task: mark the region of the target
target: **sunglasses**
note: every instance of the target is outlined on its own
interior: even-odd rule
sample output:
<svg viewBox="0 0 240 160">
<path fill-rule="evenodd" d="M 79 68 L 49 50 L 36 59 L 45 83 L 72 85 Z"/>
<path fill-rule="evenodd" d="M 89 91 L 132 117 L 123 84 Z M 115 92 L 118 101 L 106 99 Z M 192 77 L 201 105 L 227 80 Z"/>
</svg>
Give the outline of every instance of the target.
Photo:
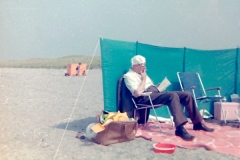
<svg viewBox="0 0 240 160">
<path fill-rule="evenodd" d="M 137 64 L 141 66 L 146 66 L 146 64 L 144 63 L 140 63 L 142 64 Z"/>
</svg>

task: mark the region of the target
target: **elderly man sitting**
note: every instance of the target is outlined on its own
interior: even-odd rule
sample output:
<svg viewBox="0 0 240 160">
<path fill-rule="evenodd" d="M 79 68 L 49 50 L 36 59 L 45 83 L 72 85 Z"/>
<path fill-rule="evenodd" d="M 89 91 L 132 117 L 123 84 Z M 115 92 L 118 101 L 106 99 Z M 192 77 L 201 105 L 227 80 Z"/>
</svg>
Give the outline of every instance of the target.
<svg viewBox="0 0 240 160">
<path fill-rule="evenodd" d="M 132 66 L 129 70 L 124 76 L 124 80 L 127 87 L 131 92 L 133 97 L 137 103 L 150 104 L 150 102 L 148 98 L 140 95 L 144 92 L 152 92 L 151 97 L 153 104 L 163 104 L 168 105 L 171 113 L 173 117 L 173 120 L 176 126 L 175 135 L 181 137 L 182 139 L 190 141 L 194 139 L 195 137 L 191 135 L 185 130 L 184 125 L 187 121 L 187 119 L 180 104 L 184 105 L 192 121 L 194 130 L 202 130 L 208 132 L 213 132 L 215 129 L 209 128 L 202 123 L 203 119 L 198 110 L 196 106 L 193 98 L 191 94 L 192 93 L 180 91 L 163 92 L 159 92 L 158 90 L 146 73 L 146 59 L 140 55 L 135 55 L 131 60 Z M 149 115 L 149 108 L 147 111 L 147 118 Z M 144 123 L 140 121 L 139 123 Z"/>
</svg>

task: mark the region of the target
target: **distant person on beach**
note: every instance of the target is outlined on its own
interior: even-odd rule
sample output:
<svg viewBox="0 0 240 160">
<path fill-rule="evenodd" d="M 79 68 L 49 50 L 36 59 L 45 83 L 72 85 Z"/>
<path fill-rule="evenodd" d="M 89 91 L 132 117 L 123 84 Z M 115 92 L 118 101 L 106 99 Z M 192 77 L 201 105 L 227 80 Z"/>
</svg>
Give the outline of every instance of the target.
<svg viewBox="0 0 240 160">
<path fill-rule="evenodd" d="M 208 132 L 213 132 L 214 130 L 213 128 L 209 128 L 202 123 L 203 118 L 200 114 L 198 109 L 192 96 L 190 92 L 177 91 L 159 92 L 159 91 L 152 81 L 148 76 L 146 72 L 146 61 L 144 57 L 140 55 L 135 55 L 131 60 L 132 66 L 129 70 L 124 76 L 124 81 L 127 87 L 131 92 L 133 97 L 137 103 L 150 104 L 148 97 L 140 96 L 144 92 L 152 92 L 150 96 L 152 100 L 153 104 L 163 104 L 169 106 L 170 111 L 173 117 L 173 120 L 175 124 L 176 129 L 175 131 L 175 135 L 180 137 L 185 140 L 190 141 L 194 139 L 195 137 L 191 135 L 185 130 L 184 125 L 188 121 L 183 111 L 181 104 L 185 107 L 193 124 L 193 130 L 202 130 Z M 148 120 L 150 108 L 147 111 L 147 120 Z M 144 123 L 144 120 L 140 119 L 139 123 Z"/>
<path fill-rule="evenodd" d="M 86 76 L 86 71 L 84 70 L 82 74 L 82 76 Z"/>
<path fill-rule="evenodd" d="M 67 73 L 65 73 L 65 76 L 69 76 L 68 71 L 70 67 L 70 64 L 68 64 L 67 67 Z"/>
<path fill-rule="evenodd" d="M 81 65 L 81 63 L 79 63 L 76 68 L 76 76 L 79 76 L 80 69 Z"/>
</svg>

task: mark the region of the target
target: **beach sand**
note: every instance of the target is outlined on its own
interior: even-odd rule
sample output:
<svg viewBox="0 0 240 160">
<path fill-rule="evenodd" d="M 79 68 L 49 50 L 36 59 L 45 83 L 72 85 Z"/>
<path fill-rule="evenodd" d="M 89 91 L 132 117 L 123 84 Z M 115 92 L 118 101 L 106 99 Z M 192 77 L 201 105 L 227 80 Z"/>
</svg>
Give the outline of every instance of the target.
<svg viewBox="0 0 240 160">
<path fill-rule="evenodd" d="M 86 127 L 91 123 L 96 123 L 96 116 L 104 107 L 103 100 L 102 77 L 102 73 L 100 69 L 95 69 L 87 71 L 87 76 L 81 77 L 64 77 L 65 70 L 53 69 L 24 69 L 2 68 L 0 76 L 0 160 L 90 160 L 94 159 L 101 160 L 156 160 L 177 160 L 181 159 L 190 160 L 214 160 L 218 159 L 225 160 L 236 160 L 240 158 L 211 151 L 207 151 L 202 148 L 193 150 L 180 148 L 176 149 L 175 153 L 170 155 L 154 153 L 152 149 L 153 142 L 141 138 L 137 138 L 132 141 L 115 144 L 108 146 L 99 145 L 86 139 L 81 140 L 75 137 L 78 132 L 85 132 Z"/>
</svg>

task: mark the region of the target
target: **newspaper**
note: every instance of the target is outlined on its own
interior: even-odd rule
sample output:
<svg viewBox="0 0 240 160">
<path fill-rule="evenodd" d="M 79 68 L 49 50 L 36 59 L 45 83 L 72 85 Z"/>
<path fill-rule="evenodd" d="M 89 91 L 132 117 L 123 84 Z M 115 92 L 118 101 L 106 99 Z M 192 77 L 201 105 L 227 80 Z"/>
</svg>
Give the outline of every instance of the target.
<svg viewBox="0 0 240 160">
<path fill-rule="evenodd" d="M 158 86 L 157 89 L 158 87 L 159 92 L 160 92 L 164 91 L 167 87 L 171 85 L 170 81 L 167 79 L 167 78 L 166 76 Z"/>
</svg>

